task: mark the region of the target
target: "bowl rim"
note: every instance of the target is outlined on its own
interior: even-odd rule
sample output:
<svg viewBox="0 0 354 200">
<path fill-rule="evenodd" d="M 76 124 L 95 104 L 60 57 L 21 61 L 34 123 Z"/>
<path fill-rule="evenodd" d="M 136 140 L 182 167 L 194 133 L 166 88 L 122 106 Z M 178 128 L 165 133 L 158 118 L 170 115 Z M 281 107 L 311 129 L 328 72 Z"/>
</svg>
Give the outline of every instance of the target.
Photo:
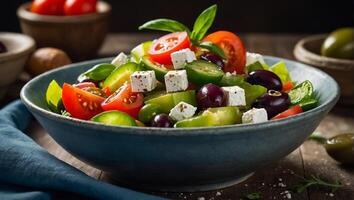
<svg viewBox="0 0 354 200">
<path fill-rule="evenodd" d="M 318 54 L 311 51 L 305 47 L 305 44 L 316 40 L 320 40 L 324 39 L 329 35 L 327 34 L 316 34 L 318 35 L 313 35 L 306 37 L 305 37 L 298 41 L 294 48 L 293 52 L 296 58 L 297 59 L 308 64 L 313 65 L 319 66 L 325 68 L 337 69 L 344 70 L 354 70 L 354 60 L 346 59 L 341 59 L 324 56 Z M 331 66 L 334 65 L 336 66 Z"/>
<path fill-rule="evenodd" d="M 97 12 L 95 13 L 81 15 L 65 16 L 44 15 L 33 13 L 28 10 L 32 2 L 28 2 L 24 3 L 18 7 L 17 11 L 17 15 L 19 19 L 24 20 L 35 23 L 45 23 L 66 24 L 72 24 L 88 22 L 93 21 L 99 19 L 106 18 L 111 12 L 111 8 L 110 4 L 104 1 L 98 1 L 97 6 Z"/>
<path fill-rule="evenodd" d="M 13 52 L 15 51 L 10 51 L 0 54 L 0 62 L 3 62 L 12 59 L 17 58 L 30 53 L 33 51 L 34 51 L 36 45 L 34 39 L 31 37 L 27 35 L 19 33 L 7 32 L 0 32 L 0 35 L 4 35 L 10 38 L 12 39 L 10 40 L 15 40 L 20 37 L 27 42 L 23 43 L 19 43 L 20 45 L 20 46 L 24 47 L 21 51 Z"/>
<path fill-rule="evenodd" d="M 25 84 L 21 90 L 20 95 L 22 101 L 30 110 L 53 120 L 79 127 L 83 125 L 88 128 L 103 132 L 109 130 L 119 130 L 122 132 L 126 131 L 126 133 L 137 135 L 158 135 L 175 136 L 198 135 L 202 132 L 205 134 L 212 135 L 216 134 L 220 135 L 220 132 L 214 131 L 204 131 L 207 130 L 215 130 L 220 128 L 224 130 L 235 129 L 246 132 L 258 130 L 261 128 L 270 128 L 270 126 L 278 126 L 299 121 L 304 117 L 311 117 L 321 112 L 329 105 L 335 105 L 339 98 L 340 94 L 340 90 L 336 81 L 330 76 L 324 72 L 314 67 L 288 59 L 264 55 L 264 58 L 275 59 L 281 59 L 286 62 L 298 63 L 304 67 L 314 70 L 327 78 L 330 82 L 334 83 L 335 93 L 322 104 L 311 110 L 292 116 L 292 117 L 275 120 L 254 124 L 239 124 L 219 126 L 209 127 L 172 128 L 144 127 L 138 127 L 110 125 L 89 121 L 73 118 L 66 117 L 56 113 L 49 111 L 38 106 L 29 100 L 25 94 L 26 89 L 32 84 L 51 73 L 69 68 L 92 63 L 93 62 L 107 62 L 107 60 L 113 58 L 106 58 L 98 59 L 76 63 L 64 66 L 64 67 L 54 69 L 44 73 L 34 78 Z M 224 135 L 232 131 L 223 131 Z M 133 131 L 138 130 L 140 131 Z"/>
</svg>

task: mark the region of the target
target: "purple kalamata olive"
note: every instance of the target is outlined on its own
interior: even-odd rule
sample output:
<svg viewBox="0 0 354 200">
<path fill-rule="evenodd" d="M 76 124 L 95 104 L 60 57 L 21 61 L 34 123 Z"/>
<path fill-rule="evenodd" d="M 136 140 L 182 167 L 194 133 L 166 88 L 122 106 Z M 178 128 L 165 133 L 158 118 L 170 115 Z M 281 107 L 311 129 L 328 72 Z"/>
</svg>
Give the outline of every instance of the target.
<svg viewBox="0 0 354 200">
<path fill-rule="evenodd" d="M 256 70 L 251 72 L 250 72 L 248 77 L 247 78 L 247 82 L 254 85 L 261 85 L 265 87 L 269 90 L 273 90 L 280 91 L 282 90 L 282 84 L 280 78 L 274 73 L 270 71 L 266 70 Z"/>
<path fill-rule="evenodd" d="M 218 86 L 210 83 L 205 85 L 200 88 L 197 94 L 197 99 L 198 107 L 201 109 L 206 109 L 212 107 L 219 107 L 223 105 L 224 101 L 224 93 L 222 89 Z"/>
<path fill-rule="evenodd" d="M 258 108 L 262 108 L 266 109 L 268 115 L 268 119 L 272 118 L 278 114 L 288 109 L 290 105 L 290 99 L 287 93 L 277 91 L 273 90 L 269 90 L 269 91 L 258 98 L 253 102 L 252 107 Z"/>
</svg>

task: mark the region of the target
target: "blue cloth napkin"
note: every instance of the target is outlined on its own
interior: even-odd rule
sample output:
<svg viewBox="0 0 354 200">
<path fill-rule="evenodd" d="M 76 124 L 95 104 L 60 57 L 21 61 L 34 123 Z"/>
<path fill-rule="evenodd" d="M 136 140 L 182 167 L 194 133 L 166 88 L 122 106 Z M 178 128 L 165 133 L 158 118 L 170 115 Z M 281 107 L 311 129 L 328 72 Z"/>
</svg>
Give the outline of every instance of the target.
<svg viewBox="0 0 354 200">
<path fill-rule="evenodd" d="M 3 108 L 0 112 L 0 198 L 5 200 L 10 199 L 51 199 L 59 195 L 69 195 L 61 199 L 66 199 L 69 197 L 73 199 L 86 198 L 110 200 L 137 200 L 141 199 L 145 200 L 157 200 L 162 198 L 130 190 L 99 181 L 87 175 L 53 156 L 37 144 L 23 132 L 26 128 L 32 119 L 31 115 L 23 104 L 18 100 Z"/>
</svg>

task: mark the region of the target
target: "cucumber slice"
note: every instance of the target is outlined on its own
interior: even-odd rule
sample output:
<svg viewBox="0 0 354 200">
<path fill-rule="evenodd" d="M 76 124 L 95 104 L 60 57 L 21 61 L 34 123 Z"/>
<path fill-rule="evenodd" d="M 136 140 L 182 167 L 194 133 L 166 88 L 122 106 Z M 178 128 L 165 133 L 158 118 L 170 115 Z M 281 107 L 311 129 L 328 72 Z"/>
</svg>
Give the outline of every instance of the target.
<svg viewBox="0 0 354 200">
<path fill-rule="evenodd" d="M 315 99 L 310 99 L 306 100 L 303 102 L 299 104 L 302 109 L 304 112 L 312 109 L 316 107 L 317 107 L 318 103 L 319 102 Z"/>
<path fill-rule="evenodd" d="M 123 65 L 116 69 L 107 77 L 103 83 L 103 88 L 108 87 L 112 93 L 122 86 L 126 81 L 130 82 L 130 77 L 135 71 L 139 71 L 141 69 L 138 64 L 137 64 L 133 62 L 130 62 Z"/>
<path fill-rule="evenodd" d="M 138 118 L 141 122 L 145 123 L 149 123 L 154 116 L 158 114 L 162 113 L 161 106 L 157 104 L 147 104 L 143 106 L 139 112 Z"/>
<path fill-rule="evenodd" d="M 147 55 L 149 49 L 152 44 L 152 41 L 146 41 L 148 42 L 144 42 L 140 44 L 131 50 L 131 55 L 134 60 L 138 63 L 139 63 L 142 57 L 146 55 Z"/>
<path fill-rule="evenodd" d="M 126 113 L 118 111 L 105 111 L 107 112 L 103 112 L 95 116 L 90 120 L 92 121 L 110 125 L 131 126 L 137 126 L 136 122 L 135 121 L 131 116 Z"/>
<path fill-rule="evenodd" d="M 171 109 L 175 106 L 180 102 L 183 101 L 194 106 L 196 106 L 197 105 L 196 100 L 195 90 L 188 90 L 188 91 L 172 93 L 170 93 L 160 96 L 145 101 L 145 104 L 155 104 L 159 105 L 163 113 L 169 113 Z"/>
<path fill-rule="evenodd" d="M 209 127 L 214 126 L 214 119 L 212 115 L 201 115 L 199 116 L 198 116 L 183 120 L 177 122 L 174 126 L 176 128 L 196 127 Z"/>
<path fill-rule="evenodd" d="M 201 60 L 197 60 L 187 64 L 185 68 L 186 68 L 188 79 L 192 82 L 200 86 L 208 83 L 212 83 L 216 84 L 220 81 L 224 74 L 224 72 L 216 65 L 210 62 L 205 61 Z"/>
<path fill-rule="evenodd" d="M 229 106 L 227 107 L 209 108 L 200 115 L 195 117 L 179 121 L 175 124 L 175 127 L 179 128 L 186 127 L 206 127 L 215 126 L 230 125 L 235 124 L 242 123 L 242 113 L 237 107 L 233 107 Z"/>
<path fill-rule="evenodd" d="M 213 115 L 214 119 L 214 126 L 216 126 L 229 125 L 242 123 L 242 113 L 239 109 L 238 107 L 232 106 L 227 106 L 229 107 L 224 107 L 210 108 L 205 111 L 204 111 L 202 115 L 206 115 L 210 114 Z"/>
<path fill-rule="evenodd" d="M 164 82 L 164 75 L 167 74 L 168 70 L 167 68 L 166 68 L 162 65 L 158 65 L 153 63 L 148 56 L 143 56 L 139 64 L 140 64 L 141 67 L 147 70 L 151 70 L 155 71 L 155 73 L 156 79 L 162 82 Z"/>
</svg>

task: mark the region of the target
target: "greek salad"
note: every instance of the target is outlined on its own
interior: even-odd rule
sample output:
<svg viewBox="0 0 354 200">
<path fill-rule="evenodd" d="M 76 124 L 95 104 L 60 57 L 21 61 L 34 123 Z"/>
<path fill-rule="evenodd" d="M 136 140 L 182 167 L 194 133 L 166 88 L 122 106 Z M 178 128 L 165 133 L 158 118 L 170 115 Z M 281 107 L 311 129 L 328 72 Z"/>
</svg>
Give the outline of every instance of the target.
<svg viewBox="0 0 354 200">
<path fill-rule="evenodd" d="M 243 43 L 239 36 L 229 31 L 218 31 L 206 34 L 213 22 L 216 14 L 217 6 L 213 5 L 201 13 L 196 20 L 192 30 L 178 21 L 167 19 L 157 19 L 148 22 L 139 27 L 140 30 L 147 29 L 165 31 L 169 33 L 155 40 L 143 42 L 131 50 L 130 54 L 121 53 L 110 63 L 103 63 L 96 65 L 79 75 L 75 84 L 65 83 L 61 86 L 54 80 L 49 84 L 46 94 L 46 101 L 51 111 L 70 117 L 113 125 L 132 126 L 171 127 L 177 128 L 186 127 L 203 127 L 257 123 L 284 118 L 304 112 L 317 106 L 317 102 L 312 84 L 309 80 L 299 83 L 293 81 L 283 61 L 269 66 L 260 54 L 247 52 Z"/>
</svg>

